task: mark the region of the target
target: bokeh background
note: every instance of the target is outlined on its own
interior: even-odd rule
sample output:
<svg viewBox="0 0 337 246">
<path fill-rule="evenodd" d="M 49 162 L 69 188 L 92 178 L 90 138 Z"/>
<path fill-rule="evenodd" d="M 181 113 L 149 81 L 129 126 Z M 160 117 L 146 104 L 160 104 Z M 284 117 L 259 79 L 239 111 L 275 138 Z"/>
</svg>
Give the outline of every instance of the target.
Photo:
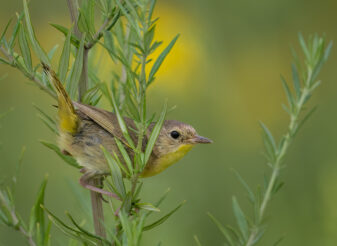
<svg viewBox="0 0 337 246">
<path fill-rule="evenodd" d="M 160 17 L 156 37 L 167 42 L 177 33 L 181 34 L 178 42 L 162 67 L 157 80 L 149 94 L 149 103 L 152 110 L 158 110 L 164 98 L 168 98 L 170 105 L 177 105 L 177 109 L 169 114 L 169 118 L 191 123 L 200 133 L 214 140 L 214 145 L 198 146 L 181 161 L 158 176 L 145 180 L 143 196 L 146 201 L 155 201 L 168 188 L 172 189 L 162 210 L 167 211 L 183 200 L 187 200 L 186 205 L 165 223 L 153 231 L 144 234 L 143 245 L 156 245 L 160 241 L 165 245 L 185 246 L 194 244 L 193 235 L 197 235 L 204 245 L 223 245 L 223 237 L 205 213 L 209 211 L 225 224 L 235 224 L 231 206 L 231 196 L 236 195 L 245 211 L 251 211 L 244 192 L 231 169 L 235 169 L 254 187 L 263 182 L 263 175 L 269 171 L 262 154 L 263 149 L 258 121 L 264 121 L 278 138 L 286 129 L 288 119 L 280 104 L 286 101 L 279 77 L 281 73 L 290 80 L 291 53 L 289 48 L 292 44 L 298 50 L 297 35 L 300 30 L 304 36 L 313 33 L 326 34 L 327 40 L 337 40 L 337 2 L 333 0 L 291 0 L 277 1 L 259 0 L 255 1 L 241 0 L 232 1 L 224 0 L 173 0 L 167 1 L 159 0 L 155 14 Z M 324 67 L 320 76 L 323 82 L 312 99 L 311 105 L 318 104 L 318 109 L 297 137 L 286 159 L 287 168 L 281 174 L 285 184 L 268 209 L 268 229 L 261 245 L 270 245 L 280 237 L 286 236 L 281 245 L 294 246 L 337 245 L 337 85 L 336 76 L 337 54 L 335 46 L 328 62 Z M 80 175 L 76 170 L 66 165 L 52 152 L 39 143 L 39 138 L 55 142 L 55 137 L 38 118 L 31 103 L 35 103 L 53 115 L 56 111 L 50 106 L 54 103 L 48 96 L 31 84 L 18 71 L 0 64 L 0 76 L 8 74 L 0 83 L 0 113 L 14 107 L 13 111 L 1 121 L 0 138 L 2 145 L 0 151 L 0 177 L 7 182 L 13 174 L 22 146 L 27 146 L 16 194 L 18 210 L 27 218 L 39 185 L 45 174 L 49 174 L 46 203 L 51 210 L 62 217 L 64 211 L 77 212 L 79 205 L 68 182 L 76 182 Z M 57 43 L 62 43 L 64 37 L 51 27 L 48 22 L 70 25 L 65 1 L 30 0 L 32 21 L 36 28 L 37 36 L 45 49 L 49 49 Z M 18 0 L 0 0 L 0 29 L 4 28 L 7 20 L 22 9 L 22 2 Z M 0 226 L 0 246 L 25 245 L 22 236 L 11 230 Z M 54 245 L 65 245 L 63 236 L 55 228 Z"/>
</svg>

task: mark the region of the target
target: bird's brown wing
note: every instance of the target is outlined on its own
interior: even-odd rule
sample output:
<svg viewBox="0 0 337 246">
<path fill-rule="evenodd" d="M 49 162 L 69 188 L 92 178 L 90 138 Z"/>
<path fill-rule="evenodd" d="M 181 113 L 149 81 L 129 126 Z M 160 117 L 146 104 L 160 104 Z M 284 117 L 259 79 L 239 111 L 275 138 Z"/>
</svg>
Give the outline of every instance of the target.
<svg viewBox="0 0 337 246">
<path fill-rule="evenodd" d="M 81 112 L 87 116 L 115 137 L 116 137 L 125 144 L 128 145 L 127 142 L 124 137 L 118 122 L 117 116 L 114 114 L 105 110 L 97 108 L 97 107 L 86 105 L 73 101 L 74 106 Z M 135 145 L 137 141 L 137 137 L 134 131 L 136 127 L 134 123 L 131 119 L 124 117 L 124 120 L 129 130 L 129 133 Z"/>
</svg>

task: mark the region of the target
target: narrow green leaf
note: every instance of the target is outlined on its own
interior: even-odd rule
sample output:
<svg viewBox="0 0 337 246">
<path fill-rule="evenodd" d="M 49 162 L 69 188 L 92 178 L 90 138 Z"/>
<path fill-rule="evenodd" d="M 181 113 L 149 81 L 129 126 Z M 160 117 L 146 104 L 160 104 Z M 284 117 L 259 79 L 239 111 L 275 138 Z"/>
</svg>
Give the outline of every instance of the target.
<svg viewBox="0 0 337 246">
<path fill-rule="evenodd" d="M 45 232 L 45 223 L 44 212 L 41 206 L 45 205 L 44 204 L 45 191 L 47 183 L 48 180 L 47 175 L 41 184 L 37 197 L 36 201 L 31 211 L 29 223 L 29 233 L 33 233 L 35 228 L 36 230 L 38 225 L 40 226 L 38 235 L 37 236 L 39 242 L 42 242 L 44 238 Z"/>
<path fill-rule="evenodd" d="M 145 231 L 150 230 L 162 224 L 163 223 L 173 214 L 181 207 L 185 204 L 186 201 L 184 201 L 175 208 L 167 214 L 159 219 L 153 223 L 144 227 L 143 230 Z"/>
<path fill-rule="evenodd" d="M 171 189 L 167 189 L 166 191 L 155 204 L 155 207 L 158 207 L 159 209 L 159 207 L 166 198 L 170 190 Z M 150 216 L 148 215 L 152 214 L 152 211 L 148 211 L 146 214 L 146 216 Z M 135 197 L 137 197 L 136 195 Z"/>
<path fill-rule="evenodd" d="M 70 79 L 67 84 L 66 86 L 66 90 L 67 90 L 70 96 L 70 97 L 74 99 L 77 92 L 79 81 L 80 79 L 83 66 L 83 56 L 84 50 L 85 34 L 83 34 L 81 40 L 80 45 L 77 51 L 76 56 L 71 72 Z"/>
<path fill-rule="evenodd" d="M 51 236 L 51 227 L 52 223 L 53 222 L 49 221 L 46 229 L 45 232 L 43 244 L 43 246 L 50 246 L 51 244 L 51 240 L 50 242 Z"/>
<path fill-rule="evenodd" d="M 62 33 L 66 36 L 67 36 L 70 30 L 67 28 L 63 26 L 57 24 L 49 23 L 50 25 Z M 79 47 L 80 41 L 71 31 L 71 39 L 70 39 L 72 44 L 77 48 Z"/>
<path fill-rule="evenodd" d="M 257 235 L 256 236 L 254 242 L 253 240 L 253 245 L 257 244 L 261 239 L 262 238 L 264 234 L 266 229 L 264 228 L 260 228 L 260 229 Z"/>
<path fill-rule="evenodd" d="M 274 138 L 268 128 L 261 122 L 260 123 L 261 127 L 263 131 L 265 138 L 266 139 L 268 144 L 272 147 L 273 154 L 276 155 L 277 149 L 276 144 Z"/>
<path fill-rule="evenodd" d="M 12 226 L 11 225 L 7 219 L 6 215 L 5 214 L 2 210 L 3 208 L 1 207 L 1 203 L 0 205 L 0 222 L 1 222 L 6 225 L 8 226 Z"/>
<path fill-rule="evenodd" d="M 150 54 L 151 54 L 164 42 L 159 41 L 161 42 L 155 41 L 154 41 L 150 48 L 149 53 Z"/>
<path fill-rule="evenodd" d="M 67 217 L 68 217 L 76 228 L 83 233 L 89 237 L 93 239 L 94 239 L 105 242 L 105 243 L 109 243 L 109 241 L 103 238 L 93 234 L 86 230 L 77 223 L 71 215 L 70 213 L 66 212 Z"/>
<path fill-rule="evenodd" d="M 139 26 L 136 22 L 134 16 L 132 16 L 128 13 L 130 13 L 123 5 L 120 0 L 114 0 L 114 1 L 118 6 L 120 9 L 122 13 L 127 19 L 132 27 L 135 29 L 136 33 L 139 36 L 137 37 L 141 37 L 141 32 Z"/>
<path fill-rule="evenodd" d="M 88 90 L 87 91 L 83 96 L 82 98 L 82 102 L 86 104 L 95 106 L 97 104 L 96 102 L 98 99 L 99 101 L 102 96 L 102 94 L 100 90 L 100 85 L 98 84 Z"/>
<path fill-rule="evenodd" d="M 51 123 L 55 123 L 55 121 L 46 113 L 37 105 L 34 103 L 33 102 L 33 107 L 40 113 Z"/>
<path fill-rule="evenodd" d="M 200 241 L 196 235 L 194 235 L 194 239 L 197 245 L 198 246 L 202 246 L 201 242 Z"/>
<path fill-rule="evenodd" d="M 144 45 L 146 47 L 144 47 L 147 54 L 150 50 L 151 44 L 152 43 L 155 31 L 155 27 L 157 26 L 153 25 L 144 35 Z"/>
<path fill-rule="evenodd" d="M 248 239 L 249 231 L 248 223 L 244 214 L 242 210 L 239 205 L 235 196 L 233 196 L 232 203 L 234 214 L 236 218 L 237 222 L 238 225 L 241 232 L 243 236 L 246 240 Z"/>
<path fill-rule="evenodd" d="M 150 0 L 150 6 L 148 16 L 148 22 L 150 22 L 152 18 L 153 13 L 155 5 L 156 5 L 157 0 Z"/>
<path fill-rule="evenodd" d="M 3 222 L 4 223 L 9 225 L 13 225 L 13 222 L 10 210 L 9 209 L 9 202 L 7 197 L 3 190 L 0 190 L 0 211 L 1 215 L 0 217 Z"/>
<path fill-rule="evenodd" d="M 48 57 L 45 52 L 41 47 L 39 43 L 36 38 L 32 25 L 28 8 L 27 1 L 25 0 L 23 0 L 24 11 L 26 27 L 27 27 L 27 31 L 32 47 L 41 61 L 49 65 L 50 65 L 50 62 Z"/>
<path fill-rule="evenodd" d="M 95 10 L 95 0 L 89 0 L 83 2 L 84 6 L 80 9 L 80 12 L 83 14 L 84 20 L 86 23 L 87 30 L 85 32 L 90 34 L 90 36 L 92 36 L 96 33 L 94 24 L 95 22 L 94 18 Z"/>
<path fill-rule="evenodd" d="M 103 93 L 110 99 L 110 103 L 111 103 L 116 114 L 119 125 L 123 134 L 123 135 L 127 141 L 127 144 L 133 149 L 135 149 L 135 145 L 128 132 L 128 129 L 124 120 L 117 105 L 114 95 L 110 93 L 106 85 L 107 84 L 102 84 L 101 88 Z"/>
<path fill-rule="evenodd" d="M 33 70 L 32 66 L 32 62 L 30 49 L 26 38 L 24 27 L 23 25 L 20 25 L 19 31 L 19 35 L 18 37 L 19 41 L 19 45 L 24 61 L 25 65 L 29 72 L 30 72 Z"/>
<path fill-rule="evenodd" d="M 66 36 L 61 56 L 59 62 L 58 70 L 58 74 L 60 81 L 64 82 L 66 80 L 66 76 L 68 71 L 70 54 L 71 44 L 70 42 L 72 33 L 72 29 L 71 28 Z"/>
<path fill-rule="evenodd" d="M 110 152 L 109 152 L 102 146 L 101 145 L 102 150 L 110 168 L 112 181 L 118 192 L 122 197 L 121 196 L 122 200 L 126 195 L 126 193 L 122 175 L 121 171 L 118 165 L 112 156 Z"/>
<path fill-rule="evenodd" d="M 333 41 L 330 41 L 324 52 L 323 59 L 326 61 L 328 58 L 331 52 L 332 47 L 333 45 Z"/>
<path fill-rule="evenodd" d="M 296 64 L 292 64 L 292 74 L 293 82 L 297 98 L 299 98 L 301 94 L 301 88 L 299 76 L 297 69 L 295 65 Z"/>
<path fill-rule="evenodd" d="M 312 108 L 304 117 L 299 123 L 295 130 L 295 133 L 294 131 L 293 136 L 295 136 L 304 124 L 311 116 L 316 110 L 317 108 L 317 106 L 316 106 Z"/>
<path fill-rule="evenodd" d="M 233 237 L 234 241 L 236 241 L 240 243 L 242 245 L 244 244 L 244 240 L 240 234 L 240 232 L 235 228 L 229 225 L 225 225 L 225 228 L 229 231 L 227 232 L 231 232 L 231 234 Z"/>
<path fill-rule="evenodd" d="M 7 64 L 7 65 L 11 65 L 12 64 L 8 61 L 0 57 L 0 63 Z"/>
<path fill-rule="evenodd" d="M 150 203 L 136 203 L 136 206 L 140 208 L 141 209 L 147 210 L 149 211 L 160 212 L 160 209 L 156 207 Z"/>
<path fill-rule="evenodd" d="M 84 245 L 86 246 L 90 245 L 91 246 L 96 246 L 97 244 L 96 245 L 97 242 L 90 239 L 86 237 L 85 239 L 83 236 L 84 234 L 77 230 L 67 225 L 60 219 L 43 206 L 43 208 L 46 212 L 48 214 L 48 218 L 52 221 L 55 226 L 57 227 L 64 233 L 70 237 L 85 243 Z"/>
<path fill-rule="evenodd" d="M 138 122 L 140 121 L 140 118 L 138 109 L 135 102 L 134 101 L 133 97 L 131 97 L 130 93 L 125 93 L 125 98 L 126 104 L 128 108 L 127 108 L 130 114 L 131 114 L 131 118 Z"/>
<path fill-rule="evenodd" d="M 130 173 L 123 163 L 121 162 L 117 154 L 114 152 L 113 155 L 115 160 L 119 167 L 123 172 L 123 174 L 127 175 L 125 176 L 130 176 Z"/>
<path fill-rule="evenodd" d="M 278 245 L 284 240 L 284 236 L 283 236 L 277 240 L 273 245 L 273 246 L 277 246 Z"/>
<path fill-rule="evenodd" d="M 26 146 L 23 146 L 20 153 L 16 166 L 15 173 L 12 179 L 13 181 L 13 185 L 12 189 L 14 195 L 15 194 L 17 181 L 20 174 L 22 164 L 24 155 L 26 151 Z"/>
<path fill-rule="evenodd" d="M 326 61 L 330 53 L 330 51 L 332 47 L 332 42 L 330 42 L 327 48 L 324 51 L 323 48 L 324 48 L 322 44 L 322 49 L 319 51 L 317 51 L 319 57 L 320 57 L 319 61 L 316 63 L 312 72 L 311 81 L 309 81 L 310 86 L 311 85 L 318 75 L 323 65 Z"/>
<path fill-rule="evenodd" d="M 287 98 L 291 111 L 293 111 L 294 107 L 294 99 L 288 86 L 286 81 L 283 76 L 281 76 L 281 80 L 285 91 L 286 93 Z"/>
<path fill-rule="evenodd" d="M 275 183 L 274 187 L 273 188 L 273 194 L 277 193 L 284 185 L 284 182 L 278 182 L 280 183 Z"/>
<path fill-rule="evenodd" d="M 254 205 L 255 202 L 255 197 L 253 192 L 249 186 L 241 176 L 234 168 L 233 170 L 234 172 L 240 182 L 246 190 L 248 194 L 248 196 L 250 200 Z"/>
<path fill-rule="evenodd" d="M 298 34 L 298 40 L 299 38 L 300 45 L 304 54 L 305 54 L 307 60 L 310 60 L 310 54 L 305 41 L 301 33 Z"/>
<path fill-rule="evenodd" d="M 118 148 L 121 153 L 128 168 L 130 174 L 132 175 L 133 173 L 133 168 L 131 160 L 129 155 L 125 149 L 123 144 L 116 138 L 115 139 L 116 143 Z"/>
<path fill-rule="evenodd" d="M 148 78 L 149 84 L 153 82 L 155 74 L 156 74 L 162 63 L 168 54 L 169 53 L 176 42 L 179 36 L 179 34 L 177 34 L 169 44 L 158 57 L 151 69 L 149 76 L 149 80 Z"/>
<path fill-rule="evenodd" d="M 53 60 L 51 59 L 55 56 L 54 55 L 56 52 L 59 46 L 58 44 L 57 44 L 53 46 L 52 49 L 51 48 L 47 55 L 49 59 L 49 60 Z"/>
<path fill-rule="evenodd" d="M 21 21 L 24 15 L 23 11 L 17 18 L 17 21 L 14 27 L 12 35 L 8 45 L 11 48 L 13 48 L 15 44 L 15 41 L 19 30 L 20 24 L 21 26 Z"/>
<path fill-rule="evenodd" d="M 165 103 L 162 111 L 158 121 L 153 128 L 149 139 L 145 150 L 145 155 L 144 166 L 145 166 L 149 159 L 156 141 L 160 133 L 162 126 L 164 122 L 167 110 L 167 103 Z"/>
<path fill-rule="evenodd" d="M 41 115 L 37 114 L 39 115 L 37 115 L 41 121 L 45 124 L 45 127 L 46 125 L 48 129 L 57 135 L 59 135 L 58 128 L 54 125 L 52 124 L 48 121 Z"/>
<path fill-rule="evenodd" d="M 132 227 L 132 226 L 128 217 L 122 209 L 119 214 L 119 218 L 121 222 L 121 224 L 125 234 L 124 233 L 124 237 L 122 241 L 123 242 L 123 246 L 132 245 L 133 238 Z"/>
<path fill-rule="evenodd" d="M 42 140 L 39 141 L 45 146 L 52 150 L 58 155 L 67 163 L 72 166 L 76 168 L 81 168 L 81 167 L 73 157 L 68 155 L 64 155 L 59 148 L 55 145 L 51 143 L 46 142 Z"/>
<path fill-rule="evenodd" d="M 104 39 L 104 44 L 107 48 L 109 54 L 112 60 L 115 61 L 115 49 L 114 40 L 111 32 L 109 31 L 104 31 L 103 35 Z"/>
<path fill-rule="evenodd" d="M 1 44 L 4 37 L 7 31 L 9 26 L 11 23 L 13 19 L 14 18 L 10 18 L 8 22 L 5 27 L 5 28 L 0 37 L 0 44 Z"/>
<path fill-rule="evenodd" d="M 33 107 L 42 115 L 38 115 L 39 117 L 48 128 L 52 131 L 58 135 L 58 128 L 57 128 L 55 120 L 54 120 L 40 108 L 35 104 L 33 104 Z"/>
<path fill-rule="evenodd" d="M 230 246 L 234 246 L 237 245 L 233 242 L 235 242 L 230 233 L 214 216 L 210 213 L 208 212 L 207 214 L 218 228 L 224 236 L 229 244 Z"/>
</svg>

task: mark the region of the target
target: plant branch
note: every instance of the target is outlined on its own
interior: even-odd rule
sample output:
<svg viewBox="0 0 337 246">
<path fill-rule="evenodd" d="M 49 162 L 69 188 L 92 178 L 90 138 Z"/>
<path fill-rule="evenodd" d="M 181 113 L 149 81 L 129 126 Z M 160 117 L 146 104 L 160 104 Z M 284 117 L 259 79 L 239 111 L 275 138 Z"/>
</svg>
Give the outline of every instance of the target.
<svg viewBox="0 0 337 246">
<path fill-rule="evenodd" d="M 80 31 L 79 31 L 77 23 L 78 19 L 78 4 L 77 0 L 67 0 L 67 3 L 70 14 L 71 21 L 74 25 L 74 33 L 77 38 L 80 39 L 81 35 Z"/>
<path fill-rule="evenodd" d="M 84 47 L 83 56 L 83 64 L 82 71 L 79 84 L 78 87 L 78 93 L 79 95 L 78 100 L 81 102 L 84 96 L 88 89 L 88 57 L 89 49 L 85 48 Z"/>
<path fill-rule="evenodd" d="M 106 233 L 103 224 L 104 219 L 103 210 L 102 198 L 100 194 L 96 192 L 90 192 L 92 207 L 92 212 L 94 224 L 95 231 L 96 235 L 100 236 L 105 239 Z M 78 99 L 80 103 L 83 97 L 86 92 L 88 88 L 88 58 L 89 50 L 92 46 L 89 48 L 85 47 L 83 52 L 83 65 L 79 83 L 78 86 L 78 92 L 79 96 Z M 77 0 L 67 0 L 68 7 L 70 12 L 71 20 L 75 24 L 74 32 L 77 37 L 81 37 L 81 32 L 79 31 L 77 23 L 78 15 L 78 5 Z M 93 178 L 90 181 L 93 186 L 102 186 L 102 180 Z M 102 241 L 100 245 L 103 245 Z"/>
<path fill-rule="evenodd" d="M 93 40 L 87 43 L 85 46 L 87 49 L 91 49 L 101 38 L 103 35 L 104 31 L 108 31 L 116 24 L 118 20 L 121 15 L 120 11 L 118 11 L 113 17 L 111 16 L 107 18 L 106 19 L 102 25 L 93 37 Z M 110 22 L 111 20 L 111 24 Z"/>
<path fill-rule="evenodd" d="M 27 232 L 23 226 L 21 224 L 16 214 L 15 209 L 11 208 L 6 201 L 1 191 L 0 194 L 0 201 L 1 203 L 10 213 L 12 223 L 11 223 L 13 228 L 21 233 L 27 240 L 29 245 L 32 246 L 37 246 L 37 245 L 32 237 L 29 232 Z"/>
<path fill-rule="evenodd" d="M 293 138 L 293 134 L 296 130 L 296 126 L 298 123 L 300 114 L 303 110 L 304 101 L 309 96 L 309 91 L 307 87 L 305 87 L 302 92 L 301 96 L 296 106 L 296 111 L 291 117 L 287 133 L 285 136 L 285 140 L 282 145 L 279 152 L 277 154 L 275 163 L 273 165 L 271 177 L 268 183 L 266 192 L 265 193 L 261 205 L 259 209 L 259 215 L 257 227 L 251 231 L 250 235 L 246 244 L 246 246 L 250 246 L 254 245 L 254 243 L 259 231 L 259 227 L 264 217 L 265 211 L 270 200 L 272 195 L 272 191 L 275 185 L 277 179 L 279 175 L 279 171 L 281 167 L 282 160 L 286 153 L 291 143 Z"/>
<path fill-rule="evenodd" d="M 57 99 L 57 97 L 55 93 L 46 86 L 44 85 L 42 81 L 33 74 L 30 73 L 19 67 L 16 63 L 16 61 L 14 57 L 10 54 L 2 47 L 0 47 L 0 51 L 6 56 L 10 65 L 11 66 L 20 70 L 23 74 L 37 85 L 39 89 L 40 89 L 46 92 L 55 99 Z"/>
<path fill-rule="evenodd" d="M 103 238 L 106 238 L 106 233 L 103 225 L 104 221 L 103 206 L 101 196 L 98 192 L 90 191 L 92 207 L 94 218 L 94 225 L 95 231 L 97 235 Z M 96 187 L 101 187 L 103 183 L 101 178 L 94 178 L 90 180 L 91 185 L 95 186 Z"/>
<path fill-rule="evenodd" d="M 272 172 L 265 192 L 261 203 L 258 209 L 255 223 L 252 227 L 245 246 L 252 246 L 257 242 L 261 233 L 260 227 L 263 221 L 266 209 L 273 195 L 280 172 L 282 162 L 293 139 L 304 120 L 300 121 L 300 115 L 304 109 L 304 105 L 311 95 L 313 90 L 314 90 L 320 82 L 313 83 L 315 79 L 313 71 L 319 72 L 321 64 L 326 61 L 329 53 L 329 46 L 323 54 L 324 44 L 321 40 L 322 50 L 316 49 L 320 52 L 316 60 L 309 60 L 309 58 L 305 61 L 307 65 L 307 69 L 303 79 L 303 84 L 301 89 L 297 68 L 293 66 L 293 74 L 294 86 L 296 94 L 296 97 L 291 94 L 285 81 L 283 80 L 290 107 L 289 113 L 290 119 L 287 132 L 281 141 L 279 147 L 271 147 L 275 149 L 274 158 L 269 162 L 272 168 Z M 269 141 L 274 142 L 273 138 L 270 133 L 267 132 Z M 306 46 L 302 45 L 302 49 L 306 51 Z M 311 50 L 316 56 L 316 50 Z M 302 36 L 300 36 L 301 41 Z"/>
</svg>

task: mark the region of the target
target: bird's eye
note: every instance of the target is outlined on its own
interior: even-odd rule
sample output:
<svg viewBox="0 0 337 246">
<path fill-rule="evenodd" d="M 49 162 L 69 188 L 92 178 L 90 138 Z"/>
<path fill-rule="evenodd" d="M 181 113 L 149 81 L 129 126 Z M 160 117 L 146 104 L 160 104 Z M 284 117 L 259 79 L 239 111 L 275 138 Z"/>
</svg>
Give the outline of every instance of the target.
<svg viewBox="0 0 337 246">
<path fill-rule="evenodd" d="M 172 138 L 176 139 L 179 138 L 180 134 L 180 133 L 176 131 L 172 131 L 170 134 Z"/>
</svg>

